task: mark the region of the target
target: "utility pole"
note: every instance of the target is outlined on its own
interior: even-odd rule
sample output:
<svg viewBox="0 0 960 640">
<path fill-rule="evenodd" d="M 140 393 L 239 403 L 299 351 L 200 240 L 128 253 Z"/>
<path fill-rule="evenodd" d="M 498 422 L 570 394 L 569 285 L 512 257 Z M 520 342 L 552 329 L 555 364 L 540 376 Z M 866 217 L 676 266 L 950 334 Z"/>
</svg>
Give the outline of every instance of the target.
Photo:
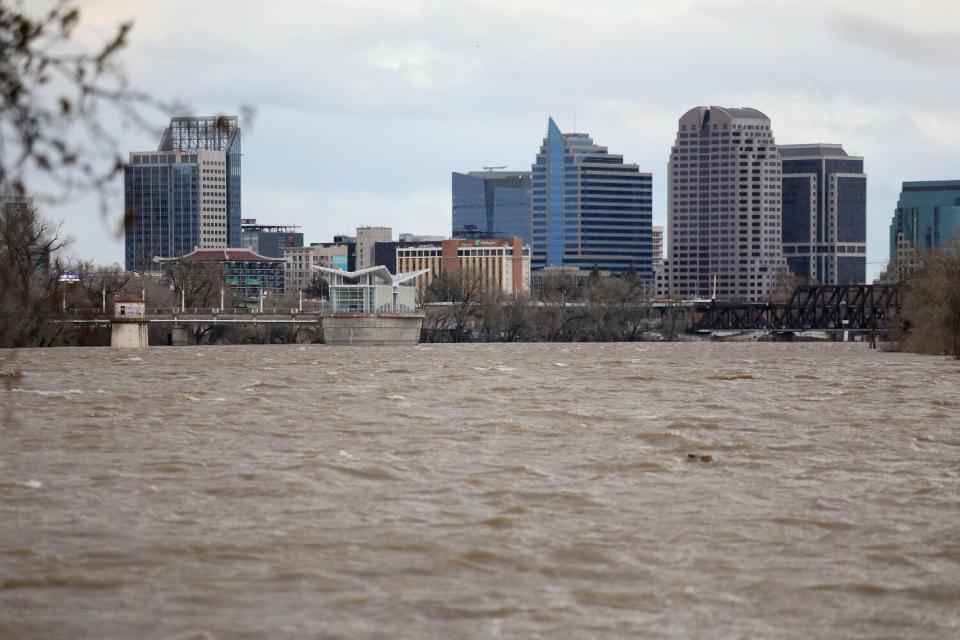
<svg viewBox="0 0 960 640">
<path fill-rule="evenodd" d="M 220 311 L 223 312 L 224 310 L 224 289 L 223 284 L 221 284 L 220 291 Z"/>
<path fill-rule="evenodd" d="M 181 288 L 181 313 L 185 313 L 185 289 Z"/>
<path fill-rule="evenodd" d="M 106 311 L 106 292 L 105 283 L 102 288 L 102 310 L 104 314 Z"/>
<path fill-rule="evenodd" d="M 263 289 L 262 284 L 260 289 L 259 306 L 259 311 L 262 315 L 263 311 Z"/>
<path fill-rule="evenodd" d="M 299 307 L 298 305 L 299 312 L 303 312 L 303 291 L 304 290 L 300 289 L 299 294 Z"/>
</svg>

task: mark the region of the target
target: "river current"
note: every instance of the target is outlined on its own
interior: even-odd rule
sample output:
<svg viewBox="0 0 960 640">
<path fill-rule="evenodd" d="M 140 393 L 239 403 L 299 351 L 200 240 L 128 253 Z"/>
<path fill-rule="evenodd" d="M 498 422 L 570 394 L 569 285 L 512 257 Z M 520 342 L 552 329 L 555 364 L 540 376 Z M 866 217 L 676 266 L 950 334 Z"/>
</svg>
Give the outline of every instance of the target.
<svg viewBox="0 0 960 640">
<path fill-rule="evenodd" d="M 864 344 L 633 344 L 422 345 L 414 348 L 338 348 L 319 345 L 154 348 L 138 351 L 63 348 L 0 353 L 0 370 L 22 369 L 22 378 L 0 378 L 0 638 L 841 638 L 955 638 L 960 636 L 960 364 L 942 358 L 870 351 Z"/>
</svg>

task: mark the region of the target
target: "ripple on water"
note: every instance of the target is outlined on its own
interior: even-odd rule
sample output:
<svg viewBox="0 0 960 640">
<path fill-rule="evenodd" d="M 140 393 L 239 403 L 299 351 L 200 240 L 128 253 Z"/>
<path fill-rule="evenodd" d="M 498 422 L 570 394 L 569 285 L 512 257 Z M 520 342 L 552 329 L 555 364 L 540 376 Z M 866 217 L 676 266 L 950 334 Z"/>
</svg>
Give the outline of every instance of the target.
<svg viewBox="0 0 960 640">
<path fill-rule="evenodd" d="M 212 637 L 302 637 L 318 630 L 332 637 L 836 637 L 955 637 L 960 579 L 958 494 L 956 365 L 943 359 L 872 351 L 858 344 L 484 344 L 358 349 L 295 346 L 149 349 L 132 355 L 104 349 L 21 350 L 12 364 L 25 375 L 0 394 L 0 596 L 0 634 L 12 637 L 131 637 L 145 628 L 155 637 L 186 637 L 199 619 Z M 686 462 L 690 454 L 714 456 L 714 463 Z"/>
</svg>

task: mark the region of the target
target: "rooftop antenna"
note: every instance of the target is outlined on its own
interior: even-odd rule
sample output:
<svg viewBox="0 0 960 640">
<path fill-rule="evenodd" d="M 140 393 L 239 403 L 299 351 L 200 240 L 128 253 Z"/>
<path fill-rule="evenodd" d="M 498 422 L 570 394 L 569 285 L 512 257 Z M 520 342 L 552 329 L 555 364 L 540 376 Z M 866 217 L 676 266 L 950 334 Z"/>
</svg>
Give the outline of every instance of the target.
<svg viewBox="0 0 960 640">
<path fill-rule="evenodd" d="M 487 171 L 497 170 L 501 169 L 505 169 L 508 167 L 505 165 L 501 166 L 484 166 L 483 169 Z"/>
<path fill-rule="evenodd" d="M 573 118 L 573 132 L 575 133 L 577 132 L 576 117 L 576 110 L 574 107 Z"/>
</svg>

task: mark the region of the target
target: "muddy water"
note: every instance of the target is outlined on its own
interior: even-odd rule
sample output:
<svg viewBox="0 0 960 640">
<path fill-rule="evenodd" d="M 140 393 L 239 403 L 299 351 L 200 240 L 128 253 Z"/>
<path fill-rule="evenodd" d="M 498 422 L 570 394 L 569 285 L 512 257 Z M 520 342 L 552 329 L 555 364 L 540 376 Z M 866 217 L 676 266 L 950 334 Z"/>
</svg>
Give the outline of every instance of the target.
<svg viewBox="0 0 960 640">
<path fill-rule="evenodd" d="M 956 637 L 960 634 L 960 365 L 945 359 L 873 352 L 860 345 L 713 344 L 610 345 L 427 345 L 415 348 L 336 348 L 320 346 L 158 348 L 137 352 L 85 349 L 19 351 L 0 368 L 21 368 L 25 376 L 0 387 L 0 638 L 313 638 Z M 713 456 L 713 462 L 687 461 L 690 453 Z"/>
</svg>

